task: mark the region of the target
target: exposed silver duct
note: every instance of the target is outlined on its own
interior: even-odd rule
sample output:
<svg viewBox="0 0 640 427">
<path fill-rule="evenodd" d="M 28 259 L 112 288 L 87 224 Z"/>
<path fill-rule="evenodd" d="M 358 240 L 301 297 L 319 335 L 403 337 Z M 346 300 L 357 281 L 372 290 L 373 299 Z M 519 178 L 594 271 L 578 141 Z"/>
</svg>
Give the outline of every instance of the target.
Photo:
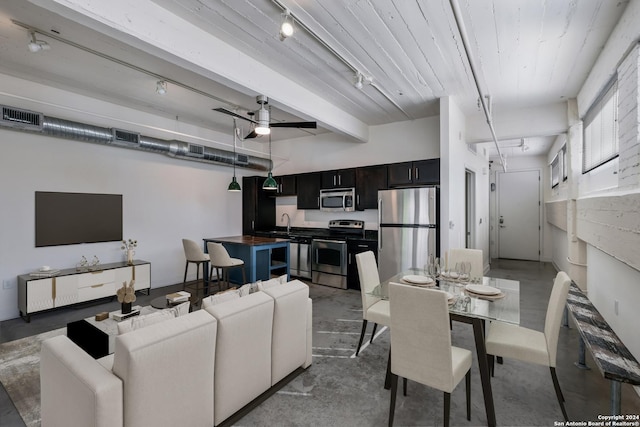
<svg viewBox="0 0 640 427">
<path fill-rule="evenodd" d="M 39 113 L 6 106 L 2 106 L 2 114 L 0 121 L 0 126 L 15 130 L 23 131 L 61 138 L 115 146 L 125 148 L 161 153 L 180 159 L 227 165 L 235 166 L 264 171 L 269 171 L 272 167 L 272 160 L 241 154 L 177 140 L 165 140 L 142 135 L 137 133 L 115 128 L 106 128 L 53 117 L 48 117 Z"/>
</svg>

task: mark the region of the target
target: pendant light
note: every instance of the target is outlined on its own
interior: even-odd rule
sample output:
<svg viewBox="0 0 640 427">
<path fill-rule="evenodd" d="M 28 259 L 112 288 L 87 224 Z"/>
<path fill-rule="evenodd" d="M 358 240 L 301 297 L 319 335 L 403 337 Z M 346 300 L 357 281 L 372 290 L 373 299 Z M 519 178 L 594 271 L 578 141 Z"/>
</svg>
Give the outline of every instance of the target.
<svg viewBox="0 0 640 427">
<path fill-rule="evenodd" d="M 278 187 L 277 183 L 273 177 L 272 172 L 271 146 L 271 134 L 269 134 L 269 158 L 271 165 L 270 170 L 269 168 L 268 176 L 265 180 L 262 187 L 263 190 L 275 191 Z"/>
<path fill-rule="evenodd" d="M 231 182 L 228 187 L 228 192 L 241 192 L 241 187 L 237 181 L 235 172 L 236 166 L 236 138 L 238 130 L 236 126 L 236 118 L 233 119 L 234 124 L 233 135 L 233 145 L 234 151 L 233 149 L 234 154 L 233 159 L 233 177 Z"/>
</svg>

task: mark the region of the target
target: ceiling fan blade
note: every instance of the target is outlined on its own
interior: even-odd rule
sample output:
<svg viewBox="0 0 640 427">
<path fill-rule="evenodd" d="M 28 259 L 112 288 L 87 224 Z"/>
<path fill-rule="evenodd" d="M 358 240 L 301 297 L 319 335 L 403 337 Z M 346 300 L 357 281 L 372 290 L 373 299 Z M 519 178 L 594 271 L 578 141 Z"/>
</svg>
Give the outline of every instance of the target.
<svg viewBox="0 0 640 427">
<path fill-rule="evenodd" d="M 244 139 L 256 138 L 259 135 L 254 131 L 256 130 L 252 130 Z"/>
<path fill-rule="evenodd" d="M 317 128 L 317 123 L 315 122 L 280 122 L 278 123 L 270 123 L 270 127 L 289 128 L 313 128 L 313 129 Z"/>
<path fill-rule="evenodd" d="M 248 121 L 252 123 L 256 123 L 254 121 L 244 116 L 238 114 L 229 110 L 219 107 L 221 108 L 215 108 L 211 110 L 215 111 L 235 117 Z"/>
</svg>

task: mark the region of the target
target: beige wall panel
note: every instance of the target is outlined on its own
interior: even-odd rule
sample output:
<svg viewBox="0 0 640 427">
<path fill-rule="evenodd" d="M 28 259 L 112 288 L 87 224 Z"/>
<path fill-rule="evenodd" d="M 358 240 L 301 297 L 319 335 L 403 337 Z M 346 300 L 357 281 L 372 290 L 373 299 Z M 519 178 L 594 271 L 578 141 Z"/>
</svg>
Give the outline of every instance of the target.
<svg viewBox="0 0 640 427">
<path fill-rule="evenodd" d="M 601 197 L 581 199 L 577 200 L 577 234 L 580 239 L 640 271 L 640 194 L 629 194 L 631 195 Z"/>
<path fill-rule="evenodd" d="M 567 231 L 567 201 L 565 200 L 550 202 L 545 203 L 546 213 L 546 218 L 547 222 L 561 229 L 562 230 Z"/>
</svg>

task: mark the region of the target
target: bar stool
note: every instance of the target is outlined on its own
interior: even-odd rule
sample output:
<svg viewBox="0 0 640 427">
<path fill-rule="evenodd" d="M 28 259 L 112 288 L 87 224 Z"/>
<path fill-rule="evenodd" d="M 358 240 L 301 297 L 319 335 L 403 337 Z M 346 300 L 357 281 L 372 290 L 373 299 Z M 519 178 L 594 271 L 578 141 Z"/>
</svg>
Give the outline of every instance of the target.
<svg viewBox="0 0 640 427">
<path fill-rule="evenodd" d="M 206 265 L 210 260 L 209 255 L 204 253 L 196 242 L 188 239 L 182 239 L 182 241 L 186 259 L 185 270 L 183 282 L 183 291 L 186 286 L 186 281 L 188 269 L 190 263 L 196 263 L 196 283 L 199 279 L 200 264 L 203 264 L 203 278 L 205 271 Z"/>
<path fill-rule="evenodd" d="M 216 270 L 216 275 L 220 291 L 222 288 L 221 283 L 225 283 L 229 288 L 229 270 L 232 268 L 238 267 L 242 268 L 243 284 L 246 283 L 246 274 L 243 260 L 235 258 L 231 258 L 226 249 L 221 243 L 211 242 L 207 242 L 207 248 L 211 263 L 211 267 L 210 277 L 212 277 L 213 269 L 214 267 Z M 222 270 L 222 282 L 220 280 L 220 276 L 219 271 Z"/>
</svg>

